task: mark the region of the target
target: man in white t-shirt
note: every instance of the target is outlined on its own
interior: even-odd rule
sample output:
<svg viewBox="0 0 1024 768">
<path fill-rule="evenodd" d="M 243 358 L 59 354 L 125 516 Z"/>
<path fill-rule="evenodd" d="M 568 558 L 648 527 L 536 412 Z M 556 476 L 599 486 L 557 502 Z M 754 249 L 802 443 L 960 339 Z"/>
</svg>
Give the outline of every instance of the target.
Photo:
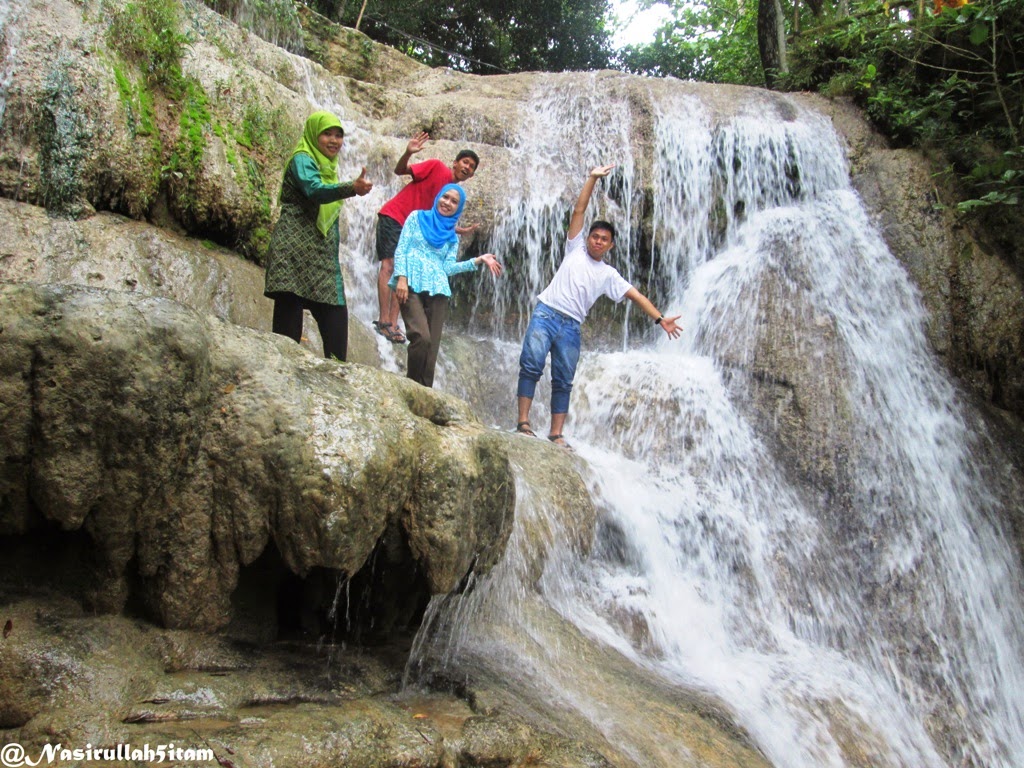
<svg viewBox="0 0 1024 768">
<path fill-rule="evenodd" d="M 552 280 L 540 294 L 523 342 L 518 385 L 518 433 L 535 436 L 528 419 L 536 387 L 550 352 L 552 369 L 551 422 L 548 440 L 569 449 L 562 433 L 580 350 L 580 327 L 592 305 L 602 294 L 617 302 L 629 298 L 672 338 L 677 338 L 682 330 L 675 322 L 680 316 L 665 318 L 644 295 L 626 281 L 604 258 L 614 245 L 615 229 L 608 221 L 594 221 L 585 240 L 582 234 L 585 213 L 598 178 L 606 177 L 615 165 L 595 167 L 586 179 L 570 219 L 564 258 Z"/>
</svg>

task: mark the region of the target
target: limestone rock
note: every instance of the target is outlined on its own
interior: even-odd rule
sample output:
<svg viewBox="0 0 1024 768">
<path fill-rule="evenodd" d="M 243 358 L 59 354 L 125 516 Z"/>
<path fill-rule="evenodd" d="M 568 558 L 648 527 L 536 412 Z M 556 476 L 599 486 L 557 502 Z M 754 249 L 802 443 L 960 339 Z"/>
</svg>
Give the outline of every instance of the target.
<svg viewBox="0 0 1024 768">
<path fill-rule="evenodd" d="M 360 570 L 391 523 L 404 531 L 412 556 L 408 568 L 421 570 L 431 593 L 451 591 L 474 569 L 485 571 L 498 559 L 510 532 L 514 490 L 503 445 L 491 438 L 461 402 L 376 370 L 314 358 L 287 340 L 224 324 L 164 299 L 81 288 L 24 284 L 0 288 L 4 321 L 0 344 L 0 367 L 6 412 L 0 440 L 4 457 L 0 497 L 0 525 L 6 534 L 26 534 L 55 523 L 65 531 L 84 531 L 98 560 L 88 598 L 98 609 L 119 611 L 129 599 L 138 599 L 166 626 L 215 628 L 227 624 L 239 568 L 253 562 L 272 543 L 291 572 L 304 576 L 317 567 L 351 576 Z"/>
<path fill-rule="evenodd" d="M 394 182 L 390 172 L 409 134 L 427 128 L 434 140 L 422 156 L 449 159 L 464 145 L 478 149 L 484 161 L 473 183 L 466 219 L 481 224 L 474 247 L 486 243 L 515 169 L 513 162 L 519 128 L 530 117 L 529 102 L 536 94 L 596 84 L 630 105 L 639 200 L 651 197 L 652 94 L 669 89 L 697 97 L 712 121 L 731 114 L 740 100 L 790 120 L 794 102 L 827 114 L 848 145 L 853 182 L 877 219 L 889 245 L 919 285 L 929 313 L 929 341 L 954 370 L 994 404 L 1019 415 L 1024 407 L 1024 363 L 1021 348 L 1024 296 L 1020 277 L 1005 260 L 981 247 L 950 212 L 937 210 L 944 194 L 934 182 L 927 159 L 888 147 L 848 102 L 799 93 L 788 97 L 735 87 L 647 80 L 613 72 L 476 76 L 445 70 L 432 70 L 303 9 L 308 58 L 297 57 L 238 27 L 202 4 L 188 0 L 181 5 L 181 34 L 191 41 L 182 51 L 182 75 L 192 86 L 185 98 L 153 91 L 136 65 L 112 47 L 106 29 L 127 6 L 113 2 L 97 5 L 24 0 L 7 30 L 12 76 L 0 131 L 0 195 L 46 207 L 51 213 L 82 218 L 104 209 L 150 220 L 236 250 L 258 263 L 273 220 L 281 169 L 311 101 L 339 111 L 372 177 L 381 188 Z M 649 220 L 633 223 L 649 238 Z"/>
<path fill-rule="evenodd" d="M 270 330 L 273 304 L 263 296 L 264 270 L 209 241 L 200 241 L 115 214 L 101 212 L 82 220 L 50 216 L 40 207 L 0 198 L 0 280 L 79 285 L 167 298 L 232 323 L 259 330 Z M 381 364 L 371 332 L 353 318 L 350 324 L 350 361 L 369 365 Z M 307 318 L 304 345 L 320 355 L 322 348 L 315 322 Z"/>
</svg>

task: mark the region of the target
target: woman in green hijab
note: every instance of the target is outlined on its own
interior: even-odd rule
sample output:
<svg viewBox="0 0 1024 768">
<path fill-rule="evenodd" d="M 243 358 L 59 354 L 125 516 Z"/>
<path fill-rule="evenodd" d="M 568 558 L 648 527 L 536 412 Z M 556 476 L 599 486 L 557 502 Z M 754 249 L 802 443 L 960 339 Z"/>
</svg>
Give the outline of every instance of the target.
<svg viewBox="0 0 1024 768">
<path fill-rule="evenodd" d="M 308 309 L 316 320 L 323 343 L 325 357 L 346 360 L 348 340 L 348 315 L 339 260 L 339 232 L 338 221 L 342 200 L 355 195 L 366 195 L 372 188 L 372 183 L 365 178 L 366 168 L 354 181 L 338 183 L 338 158 L 345 137 L 340 120 L 330 112 L 318 111 L 307 119 L 303 133 L 286 166 L 280 196 L 280 216 L 271 238 L 266 266 L 265 295 L 274 300 L 273 331 L 299 342 L 302 334 L 303 309 Z"/>
</svg>

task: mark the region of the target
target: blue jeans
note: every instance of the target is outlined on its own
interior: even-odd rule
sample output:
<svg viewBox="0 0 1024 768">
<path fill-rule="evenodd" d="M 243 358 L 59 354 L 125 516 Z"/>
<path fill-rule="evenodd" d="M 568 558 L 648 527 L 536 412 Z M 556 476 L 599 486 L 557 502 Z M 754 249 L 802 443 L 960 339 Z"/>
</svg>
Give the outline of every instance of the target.
<svg viewBox="0 0 1024 768">
<path fill-rule="evenodd" d="M 520 360 L 520 369 L 517 396 L 533 399 L 537 383 L 543 373 L 548 352 L 551 356 L 551 414 L 567 413 L 572 385 L 580 354 L 581 337 L 580 323 L 542 303 L 538 303 L 534 310 L 524 339 Z"/>
</svg>

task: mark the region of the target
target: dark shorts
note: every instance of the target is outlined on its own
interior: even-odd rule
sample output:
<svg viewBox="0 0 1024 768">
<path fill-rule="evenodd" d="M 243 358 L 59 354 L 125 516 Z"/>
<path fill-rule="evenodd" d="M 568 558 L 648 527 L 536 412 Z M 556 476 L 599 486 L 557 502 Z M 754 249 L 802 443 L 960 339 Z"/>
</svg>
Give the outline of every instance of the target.
<svg viewBox="0 0 1024 768">
<path fill-rule="evenodd" d="M 378 214 L 376 233 L 376 256 L 377 260 L 393 259 L 402 231 L 402 225 L 388 216 Z"/>
</svg>

